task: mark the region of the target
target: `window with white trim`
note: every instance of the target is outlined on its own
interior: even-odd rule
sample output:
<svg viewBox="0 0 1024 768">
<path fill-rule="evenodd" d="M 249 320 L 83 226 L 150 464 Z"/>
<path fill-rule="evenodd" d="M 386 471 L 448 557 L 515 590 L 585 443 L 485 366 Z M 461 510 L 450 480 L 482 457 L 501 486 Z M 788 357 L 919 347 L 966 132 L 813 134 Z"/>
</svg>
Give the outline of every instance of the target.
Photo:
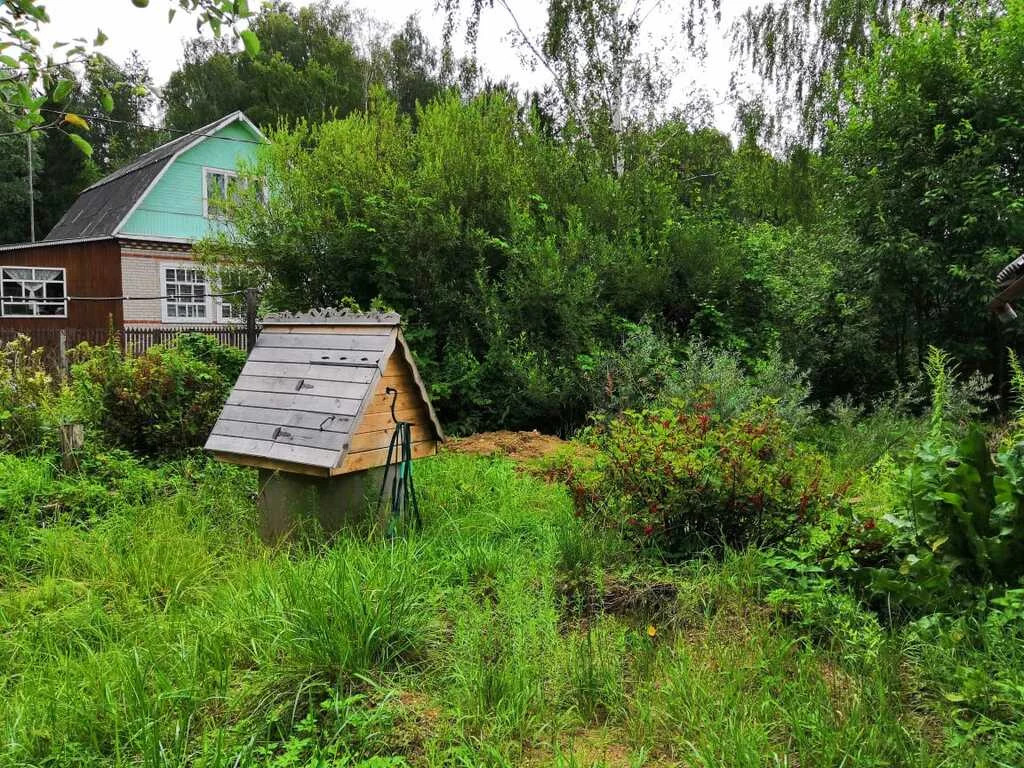
<svg viewBox="0 0 1024 768">
<path fill-rule="evenodd" d="M 0 317 L 67 317 L 66 272 L 64 268 L 0 266 Z"/>
<path fill-rule="evenodd" d="M 243 314 L 227 297 L 218 298 L 219 308 L 219 319 L 223 322 L 241 322 L 243 319 Z"/>
<path fill-rule="evenodd" d="M 223 218 L 225 214 L 224 209 L 227 202 L 238 202 L 241 192 L 248 188 L 249 179 L 240 177 L 237 172 L 224 169 L 204 168 L 203 190 L 204 208 L 204 216 L 208 218 Z M 260 182 L 261 200 L 266 205 L 269 201 L 269 190 L 265 182 Z"/>
<path fill-rule="evenodd" d="M 238 176 L 236 172 L 220 169 L 204 168 L 204 214 L 207 218 L 223 216 L 223 209 L 225 202 L 235 195 L 238 182 Z"/>
<path fill-rule="evenodd" d="M 162 301 L 162 321 L 167 322 L 208 322 L 210 318 L 210 305 L 206 277 L 202 269 L 184 264 L 163 264 L 161 268 L 161 277 L 162 293 L 165 297 Z"/>
</svg>

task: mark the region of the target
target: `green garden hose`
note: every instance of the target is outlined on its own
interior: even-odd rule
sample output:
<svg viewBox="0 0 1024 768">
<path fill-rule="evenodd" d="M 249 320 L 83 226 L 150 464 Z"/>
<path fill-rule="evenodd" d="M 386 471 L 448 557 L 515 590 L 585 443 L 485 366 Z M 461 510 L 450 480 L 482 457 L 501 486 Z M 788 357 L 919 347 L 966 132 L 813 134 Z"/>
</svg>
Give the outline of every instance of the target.
<svg viewBox="0 0 1024 768">
<path fill-rule="evenodd" d="M 412 423 L 398 420 L 395 411 L 398 390 L 388 386 L 385 391 L 392 396 L 391 413 L 395 428 L 390 440 L 377 507 L 376 519 L 380 520 L 380 509 L 390 477 L 390 511 L 386 532 L 387 538 L 394 538 L 409 528 L 418 529 L 422 524 L 413 480 L 412 461 L 412 444 L 411 433 Z"/>
</svg>

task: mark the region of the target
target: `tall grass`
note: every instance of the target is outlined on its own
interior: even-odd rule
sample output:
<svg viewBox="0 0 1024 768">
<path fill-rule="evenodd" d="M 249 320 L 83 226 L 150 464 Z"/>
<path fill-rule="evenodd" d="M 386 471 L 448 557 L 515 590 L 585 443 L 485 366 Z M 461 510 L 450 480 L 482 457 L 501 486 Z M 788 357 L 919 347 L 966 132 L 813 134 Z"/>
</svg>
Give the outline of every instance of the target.
<svg viewBox="0 0 1024 768">
<path fill-rule="evenodd" d="M 911 703 L 902 659 L 888 650 L 860 669 L 767 606 L 760 585 L 761 556 L 750 553 L 675 569 L 635 562 L 575 517 L 565 489 L 523 475 L 508 463 L 456 455 L 416 463 L 426 526 L 406 540 L 391 542 L 343 535 L 326 546 L 270 550 L 255 540 L 254 477 L 245 470 L 185 461 L 159 470 L 121 467 L 100 508 L 85 508 L 73 500 L 93 497 L 49 463 L 5 457 L 0 493 L 19 500 L 0 530 L 0 765 L 125 766 L 361 765 L 587 765 L 937 765 L 943 759 L 932 730 Z M 656 612 L 642 599 L 609 603 L 605 595 L 655 584 L 675 585 Z M 589 590 L 585 607 L 565 598 L 566 589 Z"/>
</svg>

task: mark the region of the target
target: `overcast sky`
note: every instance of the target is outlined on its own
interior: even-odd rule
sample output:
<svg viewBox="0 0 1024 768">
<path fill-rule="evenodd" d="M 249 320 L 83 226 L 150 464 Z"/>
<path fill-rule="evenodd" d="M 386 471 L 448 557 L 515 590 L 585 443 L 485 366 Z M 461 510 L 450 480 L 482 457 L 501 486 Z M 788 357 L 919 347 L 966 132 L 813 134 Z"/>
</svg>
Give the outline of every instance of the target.
<svg viewBox="0 0 1024 768">
<path fill-rule="evenodd" d="M 179 63 L 184 41 L 196 36 L 195 18 L 179 12 L 169 25 L 167 18 L 168 7 L 177 6 L 176 0 L 151 0 L 149 8 L 135 8 L 129 0 L 48 0 L 45 4 L 52 21 L 43 32 L 46 45 L 84 35 L 93 40 L 99 28 L 110 38 L 100 50 L 120 62 L 135 48 L 148 63 L 155 83 L 161 86 Z M 727 98 L 731 68 L 728 53 L 727 33 L 731 21 L 750 4 L 750 0 L 722 0 L 723 18 L 721 26 L 711 29 L 708 39 L 708 57 L 701 63 L 686 61 L 672 91 L 672 106 L 685 106 L 698 92 L 704 91 L 714 106 L 713 122 L 722 130 L 732 131 L 734 112 Z M 532 71 L 523 65 L 511 37 L 512 22 L 502 9 L 495 8 L 485 13 L 479 37 L 478 57 L 487 75 L 496 80 L 507 78 L 527 88 L 542 87 L 548 78 L 543 70 Z M 417 14 L 422 27 L 436 44 L 440 44 L 442 17 L 434 11 L 435 0 L 353 0 L 348 7 L 365 9 L 392 27 L 399 27 L 410 14 Z M 546 0 L 512 0 L 519 22 L 536 38 L 543 24 Z M 668 0 L 645 24 L 652 34 L 663 34 L 673 28 L 673 18 L 679 18 L 679 5 L 688 6 L 691 0 Z M 310 0 L 298 0 L 294 5 L 308 5 Z"/>
</svg>

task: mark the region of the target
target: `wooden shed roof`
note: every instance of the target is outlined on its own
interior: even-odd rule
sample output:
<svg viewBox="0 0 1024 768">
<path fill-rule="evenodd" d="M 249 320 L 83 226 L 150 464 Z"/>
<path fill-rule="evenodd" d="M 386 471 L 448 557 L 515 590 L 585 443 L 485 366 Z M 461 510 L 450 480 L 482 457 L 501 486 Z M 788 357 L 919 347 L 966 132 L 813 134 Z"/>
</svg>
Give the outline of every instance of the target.
<svg viewBox="0 0 1024 768">
<path fill-rule="evenodd" d="M 206 449 L 238 460 L 247 456 L 253 465 L 284 465 L 280 468 L 326 475 L 334 474 L 342 465 L 360 421 L 388 363 L 397 352 L 408 364 L 438 440 L 444 440 L 443 432 L 400 329 L 400 317 L 395 313 L 360 314 L 331 310 L 321 310 L 300 314 L 282 313 L 266 317 L 262 331 L 206 443 Z"/>
</svg>

